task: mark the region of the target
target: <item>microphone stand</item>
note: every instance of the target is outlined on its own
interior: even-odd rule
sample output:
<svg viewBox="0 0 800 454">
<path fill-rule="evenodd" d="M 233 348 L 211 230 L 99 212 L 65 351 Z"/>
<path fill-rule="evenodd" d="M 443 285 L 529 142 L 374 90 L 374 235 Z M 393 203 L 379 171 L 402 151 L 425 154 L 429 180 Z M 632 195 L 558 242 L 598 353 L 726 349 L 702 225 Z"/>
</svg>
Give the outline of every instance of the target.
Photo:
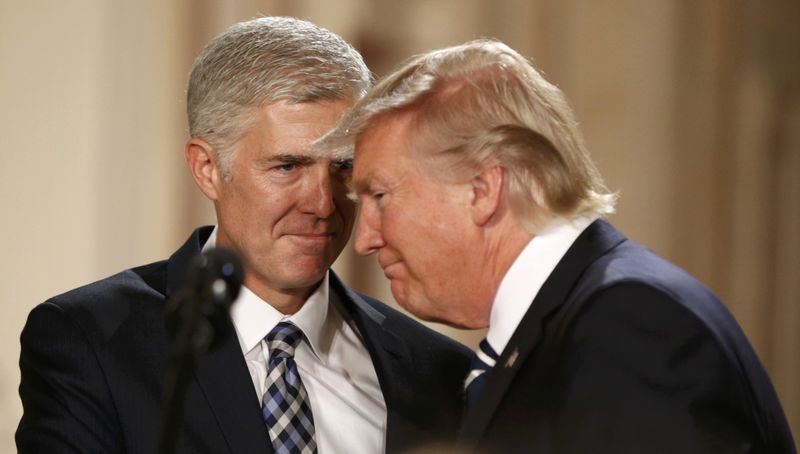
<svg viewBox="0 0 800 454">
<path fill-rule="evenodd" d="M 177 329 L 169 357 L 169 363 L 165 378 L 162 400 L 162 417 L 157 450 L 157 454 L 173 454 L 176 450 L 179 434 L 184 421 L 184 411 L 186 392 L 198 359 L 202 355 L 207 352 L 214 342 L 222 337 L 227 331 L 231 331 L 229 317 L 229 307 L 238 294 L 243 278 L 238 259 L 231 253 L 217 249 L 202 255 L 190 273 L 189 285 L 174 295 L 168 306 L 168 324 Z M 218 270 L 208 269 L 218 264 Z"/>
</svg>

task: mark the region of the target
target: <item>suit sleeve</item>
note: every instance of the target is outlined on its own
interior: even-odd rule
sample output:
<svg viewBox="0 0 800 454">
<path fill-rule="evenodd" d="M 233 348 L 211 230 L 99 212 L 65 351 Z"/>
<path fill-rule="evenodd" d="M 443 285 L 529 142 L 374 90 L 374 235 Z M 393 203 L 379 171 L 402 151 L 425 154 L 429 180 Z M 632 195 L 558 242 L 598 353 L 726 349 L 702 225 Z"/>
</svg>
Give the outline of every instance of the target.
<svg viewBox="0 0 800 454">
<path fill-rule="evenodd" d="M 721 347 L 712 330 L 688 309 L 660 290 L 641 284 L 620 284 L 602 291 L 587 301 L 566 332 L 562 351 L 557 361 L 554 389 L 558 389 L 553 437 L 559 453 L 748 453 L 763 452 L 762 438 L 752 416 L 751 397 L 740 367 Z"/>
<path fill-rule="evenodd" d="M 16 433 L 17 448 L 20 453 L 110 453 L 123 451 L 120 445 L 121 433 L 111 397 L 95 351 L 82 327 L 67 315 L 59 305 L 47 301 L 35 308 L 29 316 L 21 337 L 21 354 L 20 358 L 21 384 L 19 390 L 24 412 Z"/>
</svg>

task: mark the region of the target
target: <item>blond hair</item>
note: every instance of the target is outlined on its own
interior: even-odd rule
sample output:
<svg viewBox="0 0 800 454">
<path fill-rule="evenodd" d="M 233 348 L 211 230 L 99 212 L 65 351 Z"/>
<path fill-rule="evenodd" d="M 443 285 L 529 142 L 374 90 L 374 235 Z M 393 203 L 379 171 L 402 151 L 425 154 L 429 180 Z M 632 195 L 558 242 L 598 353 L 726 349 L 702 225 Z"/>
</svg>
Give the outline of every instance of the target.
<svg viewBox="0 0 800 454">
<path fill-rule="evenodd" d="M 561 90 L 549 82 L 521 55 L 503 43 L 493 40 L 476 40 L 465 44 L 429 52 L 412 58 L 400 69 L 377 83 L 340 122 L 333 130 L 318 142 L 317 147 L 340 158 L 352 156 L 356 140 L 365 130 L 383 119 L 402 113 L 413 114 L 413 149 L 429 158 L 445 158 L 451 165 L 435 170 L 461 174 L 466 170 L 474 171 L 488 165 L 501 165 L 507 172 L 507 191 L 512 212 L 533 232 L 553 217 L 602 216 L 613 213 L 616 195 L 607 189 L 586 148 L 576 120 Z"/>
</svg>

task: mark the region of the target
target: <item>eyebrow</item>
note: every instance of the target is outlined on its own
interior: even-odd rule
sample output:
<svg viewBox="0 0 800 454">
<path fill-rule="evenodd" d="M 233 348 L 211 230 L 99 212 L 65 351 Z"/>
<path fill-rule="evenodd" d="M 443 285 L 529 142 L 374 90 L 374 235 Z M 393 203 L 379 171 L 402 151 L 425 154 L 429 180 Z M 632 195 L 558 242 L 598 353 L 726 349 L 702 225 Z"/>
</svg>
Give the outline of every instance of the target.
<svg viewBox="0 0 800 454">
<path fill-rule="evenodd" d="M 265 162 L 292 163 L 290 164 L 310 164 L 316 161 L 316 159 L 310 156 L 305 155 L 289 154 L 276 154 L 262 160 Z"/>
<path fill-rule="evenodd" d="M 284 153 L 282 154 L 277 154 L 268 156 L 264 156 L 257 159 L 257 165 L 264 167 L 269 167 L 275 164 L 286 164 L 309 165 L 314 163 L 316 159 L 310 156 L 297 154 Z"/>
<path fill-rule="evenodd" d="M 351 189 L 357 193 L 362 194 L 368 192 L 374 177 L 373 173 L 370 172 L 358 178 L 354 177 L 350 184 Z"/>
</svg>

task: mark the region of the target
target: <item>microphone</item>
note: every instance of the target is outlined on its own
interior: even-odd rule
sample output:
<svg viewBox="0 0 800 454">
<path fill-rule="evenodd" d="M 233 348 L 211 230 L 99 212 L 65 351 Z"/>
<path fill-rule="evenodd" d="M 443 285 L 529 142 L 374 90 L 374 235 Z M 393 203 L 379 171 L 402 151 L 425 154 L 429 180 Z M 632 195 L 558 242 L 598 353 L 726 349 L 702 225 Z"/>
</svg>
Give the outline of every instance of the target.
<svg viewBox="0 0 800 454">
<path fill-rule="evenodd" d="M 195 257 L 189 267 L 185 283 L 181 290 L 170 299 L 167 310 L 167 327 L 172 339 L 179 344 L 182 336 L 188 336 L 189 347 L 198 355 L 218 345 L 225 336 L 232 333 L 232 326 L 229 320 L 229 310 L 239 293 L 244 279 L 244 272 L 240 261 L 234 253 L 224 248 L 212 248 Z"/>
<path fill-rule="evenodd" d="M 234 328 L 230 320 L 229 310 L 239 293 L 244 279 L 244 272 L 240 261 L 234 253 L 222 248 L 212 248 L 197 256 L 189 267 L 185 284 L 167 303 L 166 324 L 172 343 L 163 389 L 161 424 L 157 452 L 161 454 L 174 454 L 182 424 L 186 391 L 198 358 L 208 350 L 220 345 L 223 340 L 233 335 Z"/>
<path fill-rule="evenodd" d="M 241 263 L 235 253 L 223 248 L 213 248 L 194 258 L 194 263 L 189 272 L 189 285 L 195 287 L 197 309 L 200 313 L 195 326 L 195 331 L 192 341 L 199 354 L 220 344 L 221 340 L 233 332 L 232 325 L 229 321 L 229 310 L 239 293 L 244 279 L 244 274 Z"/>
<path fill-rule="evenodd" d="M 239 293 L 244 279 L 244 272 L 239 258 L 230 250 L 218 247 L 208 250 L 196 257 L 190 269 L 189 279 L 202 287 L 207 287 L 211 290 L 210 294 L 215 304 L 230 306 Z"/>
</svg>

